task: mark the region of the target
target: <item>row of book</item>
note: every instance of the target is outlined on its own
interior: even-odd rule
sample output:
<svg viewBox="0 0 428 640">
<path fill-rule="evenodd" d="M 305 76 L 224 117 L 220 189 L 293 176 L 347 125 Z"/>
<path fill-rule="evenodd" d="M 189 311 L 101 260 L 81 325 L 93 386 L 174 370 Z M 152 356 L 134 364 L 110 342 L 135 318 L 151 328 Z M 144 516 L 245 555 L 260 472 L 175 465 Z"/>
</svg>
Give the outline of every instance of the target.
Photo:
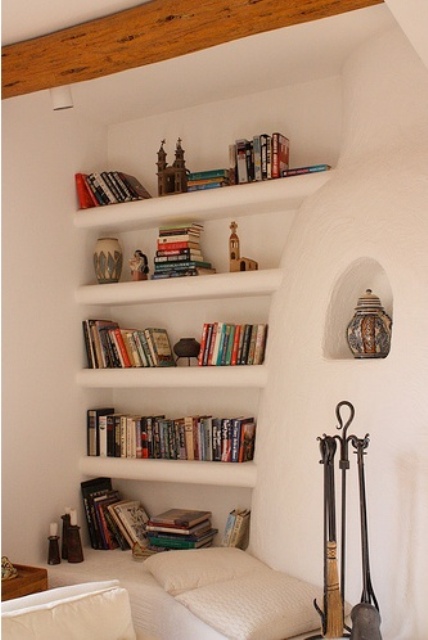
<svg viewBox="0 0 428 640">
<path fill-rule="evenodd" d="M 258 365 L 263 363 L 265 355 L 268 324 L 233 324 L 221 322 L 213 323 L 204 323 L 202 332 L 201 345 L 198 360 L 198 366 Z"/>
<path fill-rule="evenodd" d="M 79 208 L 83 209 L 119 203 L 152 198 L 150 194 L 135 176 L 119 171 L 102 171 L 104 172 L 80 173 L 75 173 L 75 182 Z"/>
<path fill-rule="evenodd" d="M 168 418 L 164 415 L 148 416 L 115 412 L 114 407 L 88 408 L 87 415 L 87 452 L 89 456 L 144 459 L 194 460 L 231 463 L 242 463 L 253 460 L 254 456 L 256 429 L 256 422 L 253 416 L 243 416 L 232 418 L 217 417 L 210 415 L 189 415 L 177 418 Z"/>
<path fill-rule="evenodd" d="M 241 184 L 251 182 L 280 178 L 283 171 L 289 169 L 290 145 L 289 139 L 280 132 L 275 132 L 271 134 L 261 134 L 255 135 L 250 139 L 243 138 L 236 140 L 234 144 L 230 145 L 229 152 L 230 165 L 235 174 L 235 184 Z"/>
<path fill-rule="evenodd" d="M 152 279 L 161 279 L 177 277 L 212 274 L 216 272 L 211 263 L 204 259 L 201 248 L 200 240 L 203 229 L 203 225 L 193 222 L 179 223 L 159 227 Z"/>
<path fill-rule="evenodd" d="M 249 509 L 235 509 L 229 513 L 226 523 L 221 543 L 221 546 L 228 547 L 237 547 L 244 550 L 247 548 L 249 541 L 249 535 L 250 517 L 251 513 Z"/>
<path fill-rule="evenodd" d="M 132 548 L 135 543 L 146 545 L 146 525 L 149 520 L 148 514 L 139 500 L 122 499 L 119 491 L 113 489 L 111 478 L 102 477 L 81 482 L 81 491 L 85 516 L 91 547 L 95 549 L 106 550 L 115 549 L 119 547 L 123 550 Z"/>
<path fill-rule="evenodd" d="M 176 366 L 168 333 L 165 328 L 151 327 L 140 330 L 120 328 L 118 323 L 114 321 L 98 319 L 85 319 L 82 323 L 86 354 L 88 367 L 96 369 L 111 368 L 152 367 Z"/>
</svg>

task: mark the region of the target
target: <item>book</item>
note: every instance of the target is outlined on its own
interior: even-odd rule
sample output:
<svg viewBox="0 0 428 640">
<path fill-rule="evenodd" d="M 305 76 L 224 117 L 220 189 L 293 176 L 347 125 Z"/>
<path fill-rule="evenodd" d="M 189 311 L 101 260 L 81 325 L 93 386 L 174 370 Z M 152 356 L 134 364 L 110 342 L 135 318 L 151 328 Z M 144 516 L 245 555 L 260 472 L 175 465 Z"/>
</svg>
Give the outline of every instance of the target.
<svg viewBox="0 0 428 640">
<path fill-rule="evenodd" d="M 186 233 L 179 233 L 168 235 L 159 235 L 157 241 L 158 247 L 162 247 L 164 245 L 187 242 L 192 243 L 192 246 L 196 244 L 199 248 L 200 235 L 198 234 L 188 232 Z"/>
<path fill-rule="evenodd" d="M 289 169 L 289 151 L 290 147 L 289 138 L 278 132 L 273 132 L 271 138 L 271 178 L 273 179 L 281 177 L 284 171 Z"/>
<path fill-rule="evenodd" d="M 115 196 L 108 185 L 99 172 L 92 172 L 88 177 L 91 182 L 99 189 L 105 194 L 107 200 L 105 204 L 114 204 L 118 202 L 117 198 Z"/>
<path fill-rule="evenodd" d="M 213 540 L 218 531 L 217 529 L 212 529 L 200 538 L 195 540 L 191 540 L 180 537 L 174 538 L 163 536 L 154 536 L 148 532 L 147 536 L 150 542 L 150 544 L 158 547 L 174 549 L 194 549 L 208 546 Z"/>
<path fill-rule="evenodd" d="M 239 463 L 239 458 L 241 446 L 241 440 L 246 437 L 248 438 L 250 433 L 254 434 L 254 423 L 255 425 L 254 417 L 242 417 L 238 418 L 231 419 L 231 452 L 230 461 L 234 463 Z M 248 455 L 247 451 L 245 455 Z"/>
<path fill-rule="evenodd" d="M 225 529 L 222 537 L 221 546 L 226 547 L 237 547 L 245 550 L 248 545 L 249 537 L 250 509 L 239 510 L 241 509 L 235 509 L 230 512 L 226 521 Z"/>
<path fill-rule="evenodd" d="M 100 535 L 100 541 L 103 549 L 108 550 L 117 548 L 119 544 L 113 532 L 110 527 L 108 519 L 106 518 L 105 511 L 108 505 L 119 501 L 119 493 L 116 489 L 115 490 L 107 491 L 103 494 L 89 498 L 93 505 L 94 512 L 98 522 L 98 527 Z"/>
<path fill-rule="evenodd" d="M 87 183 L 87 174 L 79 173 L 75 173 L 75 181 L 76 189 L 78 200 L 79 208 L 82 209 L 91 208 L 100 205 L 94 193 Z"/>
<path fill-rule="evenodd" d="M 157 250 L 168 251 L 182 249 L 199 250 L 200 248 L 199 242 L 193 242 L 185 240 L 177 241 L 172 241 L 171 242 L 169 238 L 168 241 L 162 242 L 157 241 Z"/>
<path fill-rule="evenodd" d="M 253 419 L 252 421 L 244 422 L 241 427 L 240 441 L 239 446 L 238 463 L 244 463 L 250 461 L 254 459 L 255 438 L 256 430 L 256 423 Z"/>
<path fill-rule="evenodd" d="M 188 181 L 196 180 L 200 180 L 214 178 L 229 178 L 229 169 L 223 168 L 219 169 L 214 169 L 205 171 L 195 172 L 190 172 L 188 175 Z"/>
<path fill-rule="evenodd" d="M 199 236 L 203 230 L 203 225 L 199 223 L 193 222 L 189 222 L 185 223 L 179 223 L 168 225 L 163 225 L 159 227 L 159 236 L 163 237 L 173 235 L 190 233 Z"/>
<path fill-rule="evenodd" d="M 114 412 L 114 408 L 109 407 L 105 408 L 93 408 L 87 410 L 87 456 L 100 456 L 100 416 L 106 416 Z"/>
<path fill-rule="evenodd" d="M 144 330 L 144 334 L 148 343 L 151 355 L 153 359 L 154 366 L 177 366 L 173 354 L 172 349 L 167 330 L 159 327 L 151 327 Z"/>
<path fill-rule="evenodd" d="M 194 526 L 188 527 L 178 527 L 173 525 L 159 524 L 151 524 L 151 520 L 147 523 L 146 528 L 147 532 L 153 532 L 164 533 L 172 535 L 173 534 L 183 536 L 198 536 L 202 534 L 211 528 L 211 523 L 210 516 Z"/>
<path fill-rule="evenodd" d="M 198 191 L 202 190 L 206 190 L 225 187 L 229 186 L 229 182 L 225 181 L 215 181 L 217 182 L 213 182 L 202 184 L 198 184 L 188 185 L 187 191 L 190 192 Z"/>
<path fill-rule="evenodd" d="M 237 169 L 238 183 L 240 184 L 249 182 L 252 179 L 250 166 L 249 163 L 248 158 L 251 152 L 251 148 L 250 141 L 246 139 L 240 139 L 235 141 L 236 147 L 237 165 Z"/>
<path fill-rule="evenodd" d="M 149 517 L 145 509 L 139 500 L 124 501 L 113 504 L 113 509 L 123 524 L 132 543 L 138 542 L 142 543 L 146 543 L 146 526 L 149 520 Z"/>
<path fill-rule="evenodd" d="M 152 197 L 150 194 L 136 177 L 132 175 L 119 171 L 118 174 L 129 190 L 137 199 L 149 199 Z"/>
<path fill-rule="evenodd" d="M 331 169 L 331 166 L 327 164 L 318 164 L 314 165 L 288 169 L 282 171 L 282 177 L 287 177 L 292 176 L 309 173 L 326 171 Z"/>
<path fill-rule="evenodd" d="M 91 547 L 95 549 L 99 549 L 100 540 L 97 534 L 98 527 L 95 521 L 94 514 L 91 509 L 90 498 L 92 496 L 101 495 L 107 491 L 112 490 L 112 485 L 111 478 L 105 477 L 97 477 L 97 478 L 81 482 L 80 484 L 85 516 Z"/>
<path fill-rule="evenodd" d="M 212 514 L 210 511 L 176 508 L 172 508 L 168 510 L 150 518 L 149 525 L 172 525 L 176 527 L 189 528 L 207 519 L 211 518 Z"/>
<path fill-rule="evenodd" d="M 268 134 L 261 134 L 261 152 L 262 174 L 262 180 L 270 179 L 271 173 L 271 136 Z"/>
</svg>

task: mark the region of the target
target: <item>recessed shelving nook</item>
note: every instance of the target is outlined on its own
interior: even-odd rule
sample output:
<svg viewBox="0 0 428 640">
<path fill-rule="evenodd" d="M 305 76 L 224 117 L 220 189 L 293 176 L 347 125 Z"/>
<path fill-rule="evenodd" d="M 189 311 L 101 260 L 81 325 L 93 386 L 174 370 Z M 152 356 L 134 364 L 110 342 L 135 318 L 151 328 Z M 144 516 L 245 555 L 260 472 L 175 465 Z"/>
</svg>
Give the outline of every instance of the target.
<svg viewBox="0 0 428 640">
<path fill-rule="evenodd" d="M 75 301 L 83 307 L 100 310 L 98 317 L 108 314 L 128 319 L 137 317 L 139 322 L 152 309 L 151 322 L 159 313 L 159 320 L 166 324 L 176 322 L 175 305 L 179 305 L 179 314 L 190 317 L 210 304 L 214 304 L 210 313 L 228 314 L 227 318 L 213 318 L 233 322 L 235 316 L 256 308 L 259 317 L 249 322 L 269 322 L 270 299 L 280 287 L 283 273 L 278 266 L 266 268 L 259 264 L 259 270 L 138 282 L 122 282 L 105 285 L 84 284 L 76 289 Z M 230 220 L 266 214 L 267 226 L 269 221 L 268 214 L 293 215 L 303 201 L 327 183 L 335 171 L 325 172 L 177 195 L 78 211 L 73 218 L 77 228 L 91 232 L 119 234 L 153 229 L 172 222 L 196 220 L 203 223 L 223 219 L 227 229 Z M 145 368 L 121 369 L 83 369 L 77 373 L 76 383 L 84 389 L 110 390 L 117 399 L 117 394 L 138 394 L 140 403 L 144 401 L 144 390 L 165 395 L 172 411 L 176 409 L 169 395 L 177 393 L 181 402 L 186 394 L 193 399 L 212 397 L 219 407 L 229 394 L 229 408 L 240 394 L 247 394 L 252 404 L 250 411 L 257 417 L 258 396 L 268 382 L 269 342 L 268 337 L 266 362 L 257 366 Z M 116 479 L 221 486 L 252 489 L 257 482 L 257 438 L 255 461 L 241 464 L 227 464 L 219 462 L 82 457 L 79 465 L 82 473 L 91 476 L 106 475 Z M 253 302 L 262 299 L 266 300 L 263 305 Z M 241 397 L 241 409 L 246 405 Z"/>
</svg>

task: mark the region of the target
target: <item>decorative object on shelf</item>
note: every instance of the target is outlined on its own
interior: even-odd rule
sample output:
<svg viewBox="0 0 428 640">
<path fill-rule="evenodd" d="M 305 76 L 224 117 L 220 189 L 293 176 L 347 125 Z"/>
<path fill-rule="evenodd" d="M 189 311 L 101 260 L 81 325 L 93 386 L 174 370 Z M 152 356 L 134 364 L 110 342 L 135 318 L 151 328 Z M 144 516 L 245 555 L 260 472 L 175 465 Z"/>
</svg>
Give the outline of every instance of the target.
<svg viewBox="0 0 428 640">
<path fill-rule="evenodd" d="M 133 281 L 147 280 L 147 275 L 149 272 L 148 260 L 147 257 L 141 250 L 137 249 L 134 253 L 133 258 L 129 259 L 129 263 L 131 270 L 131 276 Z"/>
<path fill-rule="evenodd" d="M 119 242 L 117 238 L 109 237 L 102 237 L 97 240 L 93 256 L 94 262 L 95 273 L 99 284 L 114 283 L 118 282 L 122 273 L 123 255 L 122 250 Z"/>
<path fill-rule="evenodd" d="M 62 534 L 61 557 L 62 559 L 67 560 L 68 558 L 68 535 L 70 524 L 70 516 L 71 508 L 67 507 L 65 510 L 65 514 L 61 516 L 63 523 Z"/>
<path fill-rule="evenodd" d="M 235 221 L 230 224 L 231 233 L 229 239 L 230 272 L 247 271 L 258 270 L 258 263 L 252 259 L 240 257 L 240 243 L 239 238 L 236 232 L 238 226 Z"/>
<path fill-rule="evenodd" d="M 199 353 L 200 349 L 200 343 L 194 338 L 181 338 L 173 347 L 174 352 L 177 357 L 177 361 L 181 358 L 187 358 L 188 362 L 189 367 L 191 358 L 198 358 Z"/>
<path fill-rule="evenodd" d="M 365 293 L 358 300 L 354 315 L 347 328 L 347 339 L 349 347 L 355 358 L 383 358 L 387 356 L 390 349 L 392 326 L 392 320 L 385 311 L 379 298 L 373 293 L 371 289 L 367 289 Z"/>
<path fill-rule="evenodd" d="M 2 556 L 2 581 L 7 580 L 9 580 L 17 577 L 18 575 L 18 571 L 13 565 L 9 559 L 5 556 Z"/>
<path fill-rule="evenodd" d="M 61 560 L 60 558 L 59 545 L 58 526 L 56 522 L 50 523 L 50 534 L 48 538 L 49 542 L 48 553 L 48 564 L 53 565 L 60 564 Z"/>
<path fill-rule="evenodd" d="M 179 137 L 176 144 L 175 157 L 175 162 L 169 167 L 166 160 L 166 153 L 164 149 L 165 139 L 162 140 L 160 148 L 158 152 L 158 160 L 157 162 L 158 170 L 157 174 L 158 178 L 158 196 L 170 195 L 179 193 L 183 193 L 187 191 L 187 171 L 185 166 L 184 151 L 181 145 L 181 140 Z"/>
<path fill-rule="evenodd" d="M 315 599 L 314 605 L 321 618 L 321 634 L 308 637 L 307 640 L 321 640 L 325 638 L 344 638 L 349 636 L 345 631 L 344 619 L 346 546 L 347 472 L 350 468 L 349 445 L 351 443 L 357 455 L 359 490 L 359 504 L 361 523 L 362 567 L 363 589 L 360 603 L 353 607 L 351 614 L 353 625 L 350 638 L 354 640 L 362 640 L 367 637 L 373 640 L 381 640 L 379 607 L 373 588 L 370 575 L 367 524 L 367 511 L 364 472 L 364 458 L 369 442 L 369 434 L 360 439 L 355 435 L 348 435 L 348 429 L 354 418 L 355 412 L 354 406 L 349 401 L 341 401 L 336 405 L 337 428 L 342 434 L 318 436 L 321 456 L 320 462 L 324 468 L 324 507 L 323 512 L 324 524 L 323 528 L 324 534 L 323 546 L 324 552 L 324 586 L 323 611 Z M 338 449 L 340 457 L 338 466 L 341 471 L 341 489 L 340 536 L 336 531 L 335 453 Z M 342 413 L 342 407 L 347 407 L 349 411 L 348 420 L 344 421 Z M 340 540 L 340 568 L 337 558 L 337 548 Z"/>
<path fill-rule="evenodd" d="M 75 509 L 70 509 L 70 524 L 68 528 L 67 544 L 68 550 L 68 563 L 79 563 L 84 560 L 83 551 L 81 541 L 80 532 L 80 528 L 77 524 L 77 517 Z"/>
</svg>

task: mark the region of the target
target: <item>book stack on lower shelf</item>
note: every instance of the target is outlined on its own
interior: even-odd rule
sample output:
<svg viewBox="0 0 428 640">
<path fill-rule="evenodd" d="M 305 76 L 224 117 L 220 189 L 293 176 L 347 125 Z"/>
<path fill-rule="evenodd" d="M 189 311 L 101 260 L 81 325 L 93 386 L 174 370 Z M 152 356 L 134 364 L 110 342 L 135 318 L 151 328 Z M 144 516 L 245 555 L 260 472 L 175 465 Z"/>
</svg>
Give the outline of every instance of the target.
<svg viewBox="0 0 428 640">
<path fill-rule="evenodd" d="M 98 319 L 86 319 L 82 323 L 88 367 L 96 369 L 114 368 L 150 367 L 176 366 L 167 330 L 156 326 L 143 329 L 122 329 L 117 322 Z"/>
<path fill-rule="evenodd" d="M 267 324 L 233 324 L 222 322 L 205 323 L 202 330 L 201 345 L 198 361 L 198 366 L 258 365 L 263 363 L 265 354 L 267 333 Z"/>
<path fill-rule="evenodd" d="M 147 537 L 149 541 L 150 547 L 159 551 L 166 551 L 172 549 L 190 549 L 210 547 L 218 530 L 213 528 L 211 524 L 211 511 L 191 510 L 173 508 L 151 518 L 147 524 Z"/>
<path fill-rule="evenodd" d="M 122 499 L 118 491 L 113 488 L 111 478 L 102 477 L 86 481 L 81 483 L 81 490 L 86 520 L 91 547 L 100 550 L 112 550 L 118 548 L 125 550 L 132 548 L 136 542 L 143 545 L 147 544 L 146 534 L 146 525 L 149 519 L 147 512 L 139 500 L 128 500 Z"/>
<path fill-rule="evenodd" d="M 190 415 L 178 418 L 167 418 L 163 415 L 153 416 L 132 415 L 119 413 L 115 413 L 112 407 L 88 409 L 87 414 L 87 455 L 92 456 L 139 459 L 188 460 L 234 463 L 243 463 L 253 460 L 255 446 L 256 422 L 253 416 L 244 416 L 233 418 L 221 418 L 210 415 Z"/>
<path fill-rule="evenodd" d="M 153 280 L 177 277 L 212 274 L 216 272 L 211 263 L 205 260 L 201 250 L 200 239 L 203 229 L 203 225 L 194 222 L 160 226 L 157 242 L 157 248 L 156 255 L 154 259 L 154 273 L 152 277 Z"/>
</svg>

